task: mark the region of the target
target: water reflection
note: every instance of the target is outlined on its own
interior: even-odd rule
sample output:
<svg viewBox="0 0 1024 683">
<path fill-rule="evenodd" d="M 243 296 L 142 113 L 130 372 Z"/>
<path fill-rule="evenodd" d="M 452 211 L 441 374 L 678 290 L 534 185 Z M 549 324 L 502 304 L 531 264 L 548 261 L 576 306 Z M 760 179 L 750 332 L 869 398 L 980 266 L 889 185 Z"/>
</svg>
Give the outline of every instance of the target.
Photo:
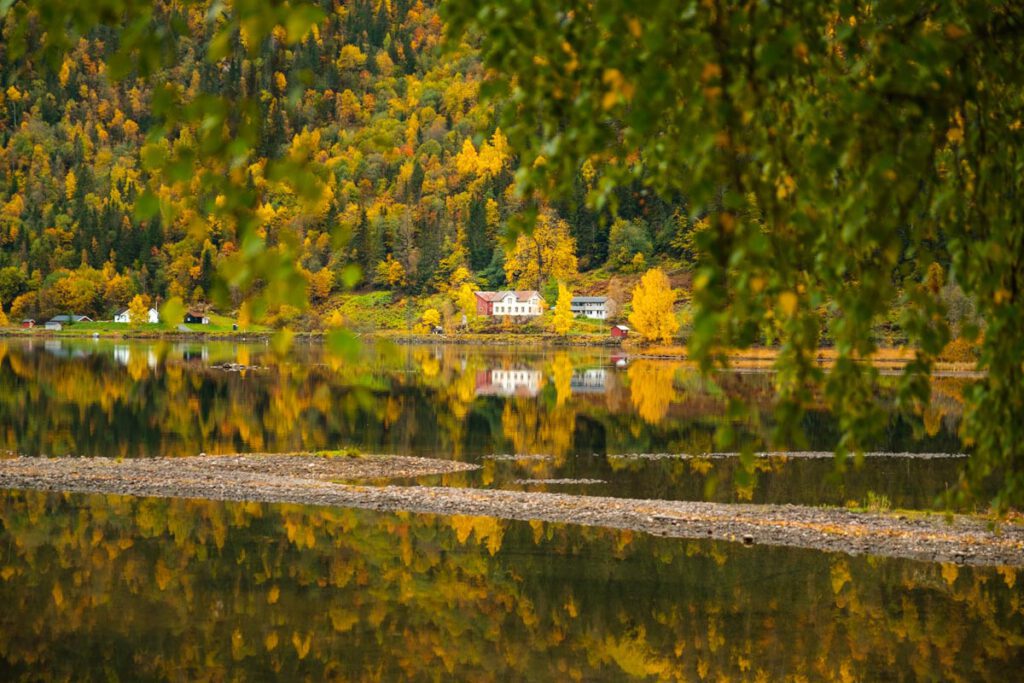
<svg viewBox="0 0 1024 683">
<path fill-rule="evenodd" d="M 1024 615 L 1017 572 L 1011 568 L 977 569 L 728 544 L 661 539 L 622 531 L 469 517 L 440 517 L 290 506 L 9 492 L 0 495 L 0 676 L 46 680 L 253 678 L 375 680 L 442 677 L 458 680 L 620 680 L 627 677 L 684 680 L 876 680 L 898 675 L 924 680 L 1011 680 L 1024 664 Z"/>
<path fill-rule="evenodd" d="M 543 383 L 543 374 L 538 370 L 527 368 L 490 368 L 476 372 L 475 390 L 476 396 L 504 396 L 533 397 L 537 395 Z"/>
<path fill-rule="evenodd" d="M 605 394 L 608 390 L 608 383 L 609 371 L 604 368 L 588 368 L 590 369 L 576 370 L 573 371 L 570 382 L 570 388 L 573 394 Z"/>
<path fill-rule="evenodd" d="M 764 436 L 771 428 L 772 375 L 765 373 L 722 373 L 712 385 L 680 361 L 626 360 L 602 350 L 493 350 L 470 346 L 366 347 L 355 364 L 324 354 L 318 346 L 298 347 L 288 357 L 278 358 L 265 345 L 221 342 L 185 343 L 29 339 L 0 341 L 0 452 L 135 457 L 234 452 L 276 452 L 354 447 L 366 452 L 417 454 L 474 461 L 491 454 L 537 454 L 551 457 L 510 465 L 487 463 L 479 485 L 505 486 L 518 479 L 600 479 L 610 482 L 600 493 L 614 495 L 731 499 L 734 463 L 712 463 L 702 472 L 683 462 L 616 461 L 607 455 L 660 452 L 697 454 L 714 451 L 715 428 L 728 423 L 742 440 L 765 446 Z M 743 495 L 756 502 L 860 503 L 870 490 L 886 493 L 894 505 L 926 505 L 956 479 L 957 463 L 890 463 L 850 474 L 843 486 L 822 487 L 830 462 L 767 465 L 755 474 L 757 484 Z M 934 399 L 924 414 L 924 432 L 915 436 L 911 422 L 893 410 L 886 433 L 870 447 L 876 450 L 959 452 L 960 380 L 937 379 Z M 837 439 L 836 419 L 826 409 L 812 405 L 805 421 L 806 449 L 831 450 Z M 741 397 L 756 408 L 754 417 L 732 418 L 725 413 L 729 396 Z M 878 400 L 892 404 L 885 393 Z"/>
</svg>

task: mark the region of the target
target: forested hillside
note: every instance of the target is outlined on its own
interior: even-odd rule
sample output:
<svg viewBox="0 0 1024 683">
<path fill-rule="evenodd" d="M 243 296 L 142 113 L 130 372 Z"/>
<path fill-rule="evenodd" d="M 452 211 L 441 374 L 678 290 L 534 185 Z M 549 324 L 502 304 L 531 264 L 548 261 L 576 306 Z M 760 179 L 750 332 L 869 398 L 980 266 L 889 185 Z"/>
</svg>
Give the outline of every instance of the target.
<svg viewBox="0 0 1024 683">
<path fill-rule="evenodd" d="M 543 208 L 537 236 L 561 254 L 562 269 L 529 255 L 532 239 L 507 260 L 501 238 L 508 221 L 529 208 L 516 197 L 513 186 L 517 161 L 495 121 L 493 108 L 477 99 L 484 74 L 474 44 L 442 51 L 443 25 L 433 1 L 323 0 L 327 17 L 290 48 L 277 32 L 252 54 L 243 30 L 222 61 L 205 58 L 213 33 L 205 6 L 157 1 L 153 24 L 186 25 L 171 67 L 148 78 L 109 79 L 107 70 L 121 33 L 101 27 L 79 41 L 56 70 L 27 56 L 12 58 L 0 43 L 0 71 L 7 79 L 0 92 L 0 302 L 11 318 L 44 317 L 63 311 L 106 317 L 140 293 L 156 301 L 176 296 L 194 305 L 208 302 L 218 265 L 239 249 L 234 229 L 210 215 L 200 215 L 184 193 L 160 191 L 161 209 L 149 218 L 134 205 L 151 181 L 144 158 L 156 146 L 180 154 L 196 145 L 199 132 L 194 125 L 176 125 L 157 146 L 149 139 L 154 84 L 173 83 L 185 101 L 211 91 L 255 96 L 263 123 L 254 161 L 246 168 L 247 182 L 260 196 L 260 221 L 270 246 L 295 235 L 312 302 L 323 302 L 360 268 L 360 287 L 400 288 L 415 294 L 446 290 L 471 278 L 480 286 L 537 286 L 550 277 L 603 267 L 635 272 L 656 253 L 684 255 L 687 245 L 678 208 L 635 188 L 621 190 L 617 216 L 597 215 L 582 202 L 595 176 L 591 168 L 580 173 L 577 201 Z M 302 149 L 328 172 L 328 183 L 312 212 L 286 186 L 264 176 L 266 161 Z M 18 19 L 12 12 L 3 28 L 5 40 Z M 197 180 L 191 192 L 204 192 Z"/>
</svg>

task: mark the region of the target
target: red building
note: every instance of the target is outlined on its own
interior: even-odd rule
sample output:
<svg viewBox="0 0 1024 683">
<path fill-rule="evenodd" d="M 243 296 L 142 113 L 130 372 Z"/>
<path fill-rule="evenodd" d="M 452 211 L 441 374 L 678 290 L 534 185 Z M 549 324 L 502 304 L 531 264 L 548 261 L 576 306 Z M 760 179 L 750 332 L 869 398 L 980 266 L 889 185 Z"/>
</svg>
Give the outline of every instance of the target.
<svg viewBox="0 0 1024 683">
<path fill-rule="evenodd" d="M 29 329 L 34 328 L 35 324 L 35 319 L 26 319 L 21 322 L 21 328 Z"/>
<path fill-rule="evenodd" d="M 542 298 L 536 290 L 496 291 L 475 291 L 477 315 L 488 317 L 500 316 L 519 317 L 534 317 L 543 314 Z"/>
<path fill-rule="evenodd" d="M 614 338 L 624 338 L 628 336 L 630 330 L 627 326 L 621 325 L 616 325 L 611 328 L 611 336 Z"/>
<path fill-rule="evenodd" d="M 476 300 L 476 309 L 477 315 L 484 316 L 492 316 L 494 303 L 501 299 L 502 292 L 480 291 L 475 292 Z"/>
</svg>

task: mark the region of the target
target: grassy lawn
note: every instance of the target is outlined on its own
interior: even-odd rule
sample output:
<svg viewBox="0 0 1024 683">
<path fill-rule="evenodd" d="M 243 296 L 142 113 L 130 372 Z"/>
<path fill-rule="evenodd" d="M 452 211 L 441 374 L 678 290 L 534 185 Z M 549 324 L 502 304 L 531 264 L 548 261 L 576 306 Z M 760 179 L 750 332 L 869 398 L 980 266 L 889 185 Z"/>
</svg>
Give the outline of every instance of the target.
<svg viewBox="0 0 1024 683">
<path fill-rule="evenodd" d="M 231 317 L 214 314 L 209 314 L 210 325 L 174 323 L 170 324 L 165 323 L 133 325 L 108 321 L 67 324 L 63 325 L 62 333 L 72 335 L 96 333 L 102 336 L 128 334 L 146 334 L 179 333 L 186 329 L 191 332 L 213 334 L 229 333 L 233 332 L 232 326 L 236 321 Z M 254 324 L 243 330 L 238 330 L 238 334 L 247 333 L 261 333 L 274 331 L 267 326 Z M 38 325 L 34 329 L 40 332 L 44 331 L 43 325 Z"/>
<path fill-rule="evenodd" d="M 426 302 L 430 299 L 407 298 L 393 295 L 391 291 L 376 291 L 367 293 L 345 294 L 332 298 L 325 311 L 339 311 L 348 325 L 356 329 L 387 330 L 405 330 L 408 323 L 415 324 L 419 319 L 423 311 L 430 307 Z"/>
<path fill-rule="evenodd" d="M 110 334 L 134 332 L 145 332 L 158 333 L 165 330 L 165 326 L 161 324 L 143 324 L 134 327 L 128 324 L 108 321 L 100 322 L 85 322 L 70 324 L 64 324 L 62 331 L 67 332 L 79 333 L 94 332 Z M 42 330 L 44 325 L 38 325 L 35 329 Z"/>
</svg>

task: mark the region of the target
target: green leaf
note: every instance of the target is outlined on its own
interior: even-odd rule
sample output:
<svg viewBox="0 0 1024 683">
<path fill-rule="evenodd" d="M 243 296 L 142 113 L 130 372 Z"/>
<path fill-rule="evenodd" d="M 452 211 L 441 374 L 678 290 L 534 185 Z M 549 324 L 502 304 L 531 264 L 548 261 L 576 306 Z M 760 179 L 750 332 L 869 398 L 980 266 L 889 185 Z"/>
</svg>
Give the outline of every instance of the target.
<svg viewBox="0 0 1024 683">
<path fill-rule="evenodd" d="M 175 329 L 178 325 L 183 323 L 184 317 L 185 307 L 180 297 L 172 297 L 165 302 L 160 308 L 160 318 L 164 325 L 170 329 Z"/>
<path fill-rule="evenodd" d="M 333 354 L 341 357 L 351 362 L 358 360 L 361 346 L 358 339 L 351 331 L 343 329 L 337 329 L 328 333 L 326 340 L 326 346 L 329 352 Z"/>
</svg>

